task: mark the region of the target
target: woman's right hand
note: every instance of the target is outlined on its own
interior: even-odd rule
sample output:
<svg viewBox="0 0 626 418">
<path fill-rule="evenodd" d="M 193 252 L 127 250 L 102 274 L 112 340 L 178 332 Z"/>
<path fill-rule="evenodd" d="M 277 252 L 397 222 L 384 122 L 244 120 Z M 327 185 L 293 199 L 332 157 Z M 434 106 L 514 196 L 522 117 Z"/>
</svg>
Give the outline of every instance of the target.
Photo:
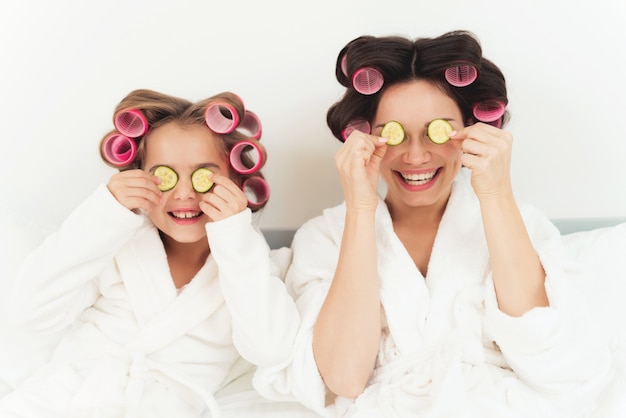
<svg viewBox="0 0 626 418">
<path fill-rule="evenodd" d="M 140 209 L 149 212 L 160 203 L 162 193 L 157 186 L 162 179 L 150 173 L 140 169 L 134 169 L 116 173 L 110 179 L 107 185 L 109 190 L 120 204 L 132 211 L 138 213 Z"/>
<path fill-rule="evenodd" d="M 380 163 L 387 149 L 386 139 L 371 135 L 356 130 L 351 133 L 335 156 L 335 162 L 348 208 L 357 209 L 375 210 L 378 203 L 377 191 L 378 187 Z"/>
</svg>

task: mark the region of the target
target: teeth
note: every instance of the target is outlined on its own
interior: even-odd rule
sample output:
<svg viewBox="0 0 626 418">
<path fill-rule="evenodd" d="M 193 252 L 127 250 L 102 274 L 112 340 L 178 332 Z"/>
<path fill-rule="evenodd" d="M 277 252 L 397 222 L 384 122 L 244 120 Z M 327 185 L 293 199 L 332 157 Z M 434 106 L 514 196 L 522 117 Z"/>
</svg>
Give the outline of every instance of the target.
<svg viewBox="0 0 626 418">
<path fill-rule="evenodd" d="M 429 173 L 411 174 L 401 174 L 402 178 L 410 185 L 421 185 L 426 183 L 430 181 L 436 175 L 436 170 Z"/>
<path fill-rule="evenodd" d="M 200 214 L 200 212 L 171 212 L 174 217 L 180 219 L 188 219 L 198 217 Z"/>
</svg>

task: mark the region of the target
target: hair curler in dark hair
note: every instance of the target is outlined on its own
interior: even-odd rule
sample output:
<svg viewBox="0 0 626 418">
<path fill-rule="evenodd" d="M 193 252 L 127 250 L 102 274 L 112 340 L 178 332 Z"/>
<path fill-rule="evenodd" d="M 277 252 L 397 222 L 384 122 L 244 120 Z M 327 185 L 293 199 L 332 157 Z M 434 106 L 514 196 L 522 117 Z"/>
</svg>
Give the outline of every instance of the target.
<svg viewBox="0 0 626 418">
<path fill-rule="evenodd" d="M 352 79 L 352 83 L 355 90 L 361 94 L 368 95 L 374 94 L 380 90 L 384 83 L 384 79 L 381 73 L 377 69 L 370 67 L 363 67 L 354 72 Z"/>
<path fill-rule="evenodd" d="M 461 64 L 446 68 L 444 73 L 445 79 L 452 85 L 456 87 L 465 87 L 469 85 L 475 81 L 478 75 L 477 68 L 470 64 Z"/>
</svg>

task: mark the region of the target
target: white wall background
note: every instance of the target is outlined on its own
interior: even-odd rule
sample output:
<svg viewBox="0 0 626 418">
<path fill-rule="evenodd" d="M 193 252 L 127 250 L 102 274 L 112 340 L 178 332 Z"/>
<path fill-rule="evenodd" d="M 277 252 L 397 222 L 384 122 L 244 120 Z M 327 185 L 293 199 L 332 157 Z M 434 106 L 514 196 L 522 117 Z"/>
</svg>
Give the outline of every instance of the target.
<svg viewBox="0 0 626 418">
<path fill-rule="evenodd" d="M 309 3 L 283 0 L 145 0 L 141 1 L 23 0 L 0 4 L 0 170 L 3 186 L 0 201 L 17 216 L 42 224 L 56 225 L 101 182 L 106 182 L 114 170 L 102 164 L 97 150 L 101 136 L 112 128 L 112 110 L 122 97 L 135 88 L 149 88 L 195 100 L 228 90 L 238 93 L 263 122 L 263 140 L 270 156 L 264 170 L 273 191 L 260 222 L 264 228 L 292 228 L 342 199 L 332 158 L 339 146 L 324 122 L 327 109 L 343 92 L 334 77 L 334 63 L 341 46 L 359 35 L 435 36 L 454 29 L 468 29 L 480 36 L 485 56 L 496 62 L 507 76 L 512 120 L 507 128 L 514 133 L 513 181 L 518 200 L 533 203 L 552 218 L 603 217 L 626 216 L 626 133 L 624 127 L 626 101 L 626 3 L 622 0 L 544 0 L 512 2 L 497 0 L 316 0 Z"/>
</svg>

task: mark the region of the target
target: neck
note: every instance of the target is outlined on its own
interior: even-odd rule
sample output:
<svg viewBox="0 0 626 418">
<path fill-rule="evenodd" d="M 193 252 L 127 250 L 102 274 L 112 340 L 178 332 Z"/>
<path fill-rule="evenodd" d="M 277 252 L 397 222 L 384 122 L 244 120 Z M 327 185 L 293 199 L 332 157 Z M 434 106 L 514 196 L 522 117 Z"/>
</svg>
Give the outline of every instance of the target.
<svg viewBox="0 0 626 418">
<path fill-rule="evenodd" d="M 182 243 L 177 241 L 166 235 L 160 233 L 169 262 L 172 263 L 172 261 L 181 262 L 186 264 L 199 266 L 198 269 L 205 263 L 210 253 L 210 248 L 206 239 L 206 237 L 196 242 L 188 243 Z"/>
<path fill-rule="evenodd" d="M 403 205 L 397 205 L 387 199 L 386 202 L 391 217 L 394 224 L 409 224 L 417 226 L 422 225 L 438 225 L 442 218 L 446 208 L 448 199 L 446 198 L 445 200 L 436 202 L 434 204 L 414 207 Z"/>
</svg>

